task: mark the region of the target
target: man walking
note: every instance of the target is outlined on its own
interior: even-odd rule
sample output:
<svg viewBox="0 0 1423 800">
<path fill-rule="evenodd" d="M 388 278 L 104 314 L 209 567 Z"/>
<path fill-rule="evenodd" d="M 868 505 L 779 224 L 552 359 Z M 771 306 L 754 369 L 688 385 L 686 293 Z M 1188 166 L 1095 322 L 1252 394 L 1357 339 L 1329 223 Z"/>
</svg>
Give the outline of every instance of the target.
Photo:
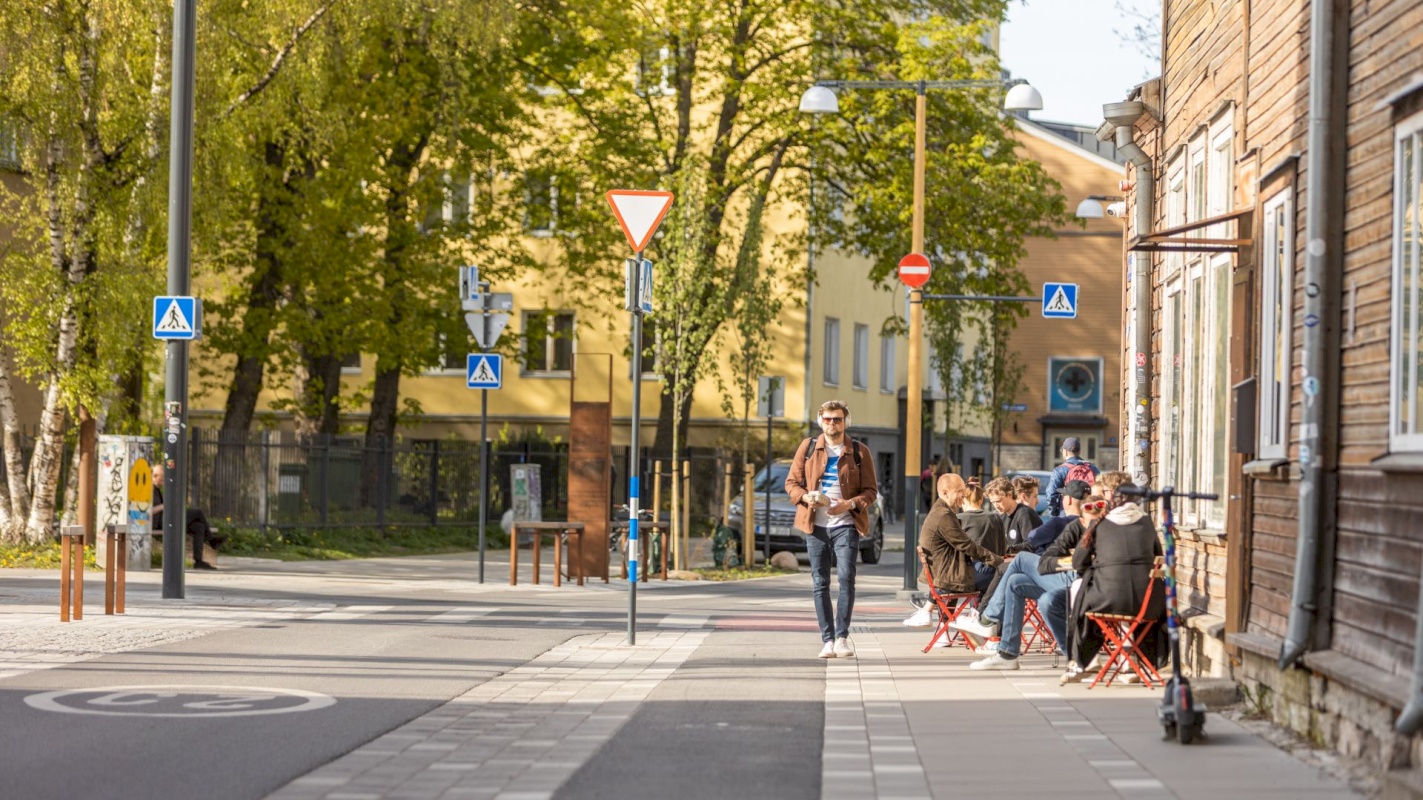
<svg viewBox="0 0 1423 800">
<path fill-rule="evenodd" d="M 1096 466 L 1080 457 L 1081 443 L 1078 437 L 1067 437 L 1063 442 L 1061 449 L 1062 462 L 1053 469 L 1046 490 L 1049 504 L 1048 513 L 1051 517 L 1063 516 L 1062 489 L 1069 480 L 1081 480 L 1092 485 L 1100 471 Z"/>
<path fill-rule="evenodd" d="M 839 400 L 830 400 L 821 405 L 819 421 L 824 434 L 805 440 L 796 451 L 784 487 L 796 509 L 795 528 L 807 536 L 807 549 L 811 566 L 814 601 L 823 645 L 819 658 L 854 657 L 854 650 L 848 638 L 855 593 L 854 581 L 860 536 L 868 534 L 868 510 L 878 495 L 872 454 L 867 446 L 846 436 L 851 417 L 847 406 Z M 829 573 L 833 553 L 839 587 L 838 603 L 832 608 L 829 591 Z"/>
</svg>

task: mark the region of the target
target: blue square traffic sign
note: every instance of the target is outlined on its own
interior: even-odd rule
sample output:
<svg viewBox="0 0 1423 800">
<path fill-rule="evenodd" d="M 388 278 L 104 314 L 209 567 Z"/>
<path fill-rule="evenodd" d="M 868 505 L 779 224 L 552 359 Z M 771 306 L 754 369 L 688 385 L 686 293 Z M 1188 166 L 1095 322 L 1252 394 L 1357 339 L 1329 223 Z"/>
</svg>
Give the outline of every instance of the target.
<svg viewBox="0 0 1423 800">
<path fill-rule="evenodd" d="M 1042 316 L 1046 318 L 1075 318 L 1077 314 L 1078 285 L 1069 283 L 1045 283 L 1043 288 L 1042 305 Z"/>
<path fill-rule="evenodd" d="M 201 303 L 196 298 L 188 296 L 155 296 L 153 306 L 153 337 L 162 340 L 195 340 L 200 334 Z"/>
<path fill-rule="evenodd" d="M 468 354 L 467 359 L 467 388 L 476 389 L 500 389 L 502 385 L 502 356 L 497 354 Z"/>
</svg>

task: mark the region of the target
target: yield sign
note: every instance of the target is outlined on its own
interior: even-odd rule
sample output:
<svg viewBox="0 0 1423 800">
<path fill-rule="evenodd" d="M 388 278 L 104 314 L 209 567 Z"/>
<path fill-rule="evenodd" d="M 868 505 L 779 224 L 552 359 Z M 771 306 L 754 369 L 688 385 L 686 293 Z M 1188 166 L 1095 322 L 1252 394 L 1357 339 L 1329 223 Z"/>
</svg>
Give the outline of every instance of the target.
<svg viewBox="0 0 1423 800">
<path fill-rule="evenodd" d="M 898 276 L 903 283 L 912 288 L 919 288 L 925 285 L 930 277 L 931 267 L 929 260 L 925 255 L 918 253 L 911 253 L 903 258 L 898 264 Z"/>
<path fill-rule="evenodd" d="M 673 193 L 663 191 L 611 190 L 605 194 L 627 240 L 636 254 L 643 251 L 669 210 L 674 197 Z"/>
</svg>

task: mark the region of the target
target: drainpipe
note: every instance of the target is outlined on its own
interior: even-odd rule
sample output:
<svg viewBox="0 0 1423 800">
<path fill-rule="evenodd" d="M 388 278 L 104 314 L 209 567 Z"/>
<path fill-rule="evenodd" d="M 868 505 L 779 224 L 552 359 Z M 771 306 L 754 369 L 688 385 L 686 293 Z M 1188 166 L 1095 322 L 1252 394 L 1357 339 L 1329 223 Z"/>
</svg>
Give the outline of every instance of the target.
<svg viewBox="0 0 1423 800">
<path fill-rule="evenodd" d="M 1149 482 L 1147 447 L 1150 437 L 1150 362 L 1152 277 L 1150 259 L 1138 254 L 1129 254 L 1133 312 L 1130 356 L 1134 377 L 1128 397 L 1130 413 L 1135 419 L 1135 438 L 1123 437 L 1129 451 L 1129 468 L 1135 483 L 1145 487 Z M 1151 159 L 1134 140 L 1134 124 L 1145 112 L 1145 104 L 1139 100 L 1103 105 L 1103 113 L 1107 124 L 1114 126 L 1117 151 L 1126 157 L 1135 168 L 1135 200 L 1133 229 L 1137 237 L 1148 235 L 1153 230 L 1154 178 Z"/>
<path fill-rule="evenodd" d="M 1343 146 L 1343 139 L 1333 142 L 1334 115 L 1339 92 L 1336 86 L 1336 66 L 1342 65 L 1336 44 L 1335 17 L 1338 1 L 1314 0 L 1310 12 L 1310 57 L 1304 289 L 1302 412 L 1300 428 L 1297 550 L 1287 635 L 1279 660 L 1281 670 L 1294 665 L 1310 648 L 1321 617 L 1321 541 L 1334 525 L 1329 511 L 1337 476 L 1325 468 L 1333 466 L 1337 438 L 1332 429 L 1331 397 L 1337 396 L 1337 359 L 1339 332 L 1336 273 L 1342 268 L 1341 238 L 1335 231 L 1333 195 L 1340 195 L 1342 170 L 1331 148 Z M 1410 718 L 1423 715 L 1415 698 Z M 1420 663 L 1415 663 L 1414 687 L 1417 695 Z"/>
</svg>

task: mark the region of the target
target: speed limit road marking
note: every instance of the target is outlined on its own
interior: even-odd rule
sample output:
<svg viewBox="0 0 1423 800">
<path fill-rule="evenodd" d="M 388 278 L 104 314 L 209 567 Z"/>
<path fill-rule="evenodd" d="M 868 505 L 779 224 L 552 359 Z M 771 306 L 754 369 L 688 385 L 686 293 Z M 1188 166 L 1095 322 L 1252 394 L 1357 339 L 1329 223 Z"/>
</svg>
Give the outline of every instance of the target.
<svg viewBox="0 0 1423 800">
<path fill-rule="evenodd" d="M 60 713 L 117 716 L 180 718 L 236 717 L 290 713 L 316 710 L 334 705 L 337 701 L 334 697 L 310 691 L 265 687 L 201 685 L 134 685 L 61 690 L 27 696 L 24 703 L 36 709 Z"/>
</svg>

